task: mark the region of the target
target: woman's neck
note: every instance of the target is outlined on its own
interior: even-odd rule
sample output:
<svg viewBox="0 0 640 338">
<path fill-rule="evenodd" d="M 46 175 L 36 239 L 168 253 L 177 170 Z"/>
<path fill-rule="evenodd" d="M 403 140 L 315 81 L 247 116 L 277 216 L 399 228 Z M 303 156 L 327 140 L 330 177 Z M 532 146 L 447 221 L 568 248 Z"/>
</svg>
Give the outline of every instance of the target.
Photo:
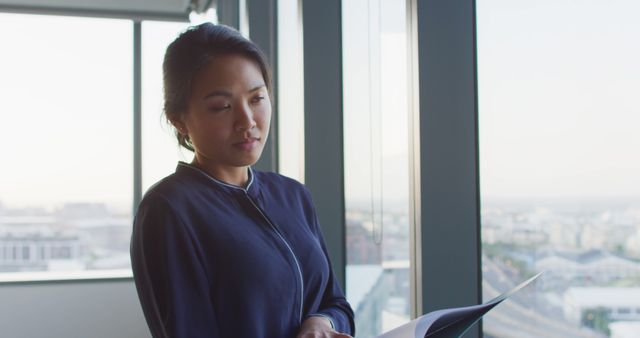
<svg viewBox="0 0 640 338">
<path fill-rule="evenodd" d="M 241 187 L 246 187 L 249 179 L 248 168 L 247 166 L 238 167 L 230 166 L 225 166 L 200 160 L 196 155 L 190 164 L 204 171 L 212 177 L 225 183 Z"/>
</svg>

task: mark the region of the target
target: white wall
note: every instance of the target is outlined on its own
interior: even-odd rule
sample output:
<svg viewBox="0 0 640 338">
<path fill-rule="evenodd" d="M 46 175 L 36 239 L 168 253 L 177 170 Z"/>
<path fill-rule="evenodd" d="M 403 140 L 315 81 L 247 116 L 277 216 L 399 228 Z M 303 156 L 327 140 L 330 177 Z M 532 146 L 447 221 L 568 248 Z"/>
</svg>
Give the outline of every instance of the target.
<svg viewBox="0 0 640 338">
<path fill-rule="evenodd" d="M 40 283 L 14 283 L 0 284 L 0 337 L 7 338 L 149 338 L 150 334 L 143 315 L 132 279 L 115 279 L 117 280 L 79 281 Z"/>
</svg>

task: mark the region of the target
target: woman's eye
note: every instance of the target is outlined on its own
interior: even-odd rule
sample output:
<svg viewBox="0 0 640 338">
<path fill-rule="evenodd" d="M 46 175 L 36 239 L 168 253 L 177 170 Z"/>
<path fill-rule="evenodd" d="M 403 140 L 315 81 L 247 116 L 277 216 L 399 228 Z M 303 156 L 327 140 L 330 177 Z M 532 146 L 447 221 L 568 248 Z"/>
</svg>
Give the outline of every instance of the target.
<svg viewBox="0 0 640 338">
<path fill-rule="evenodd" d="M 228 104 L 226 104 L 224 105 L 212 106 L 210 109 L 211 111 L 218 112 L 226 110 L 230 108 L 232 106 Z"/>
<path fill-rule="evenodd" d="M 257 103 L 265 99 L 265 97 L 263 96 L 257 96 L 252 99 L 252 103 Z"/>
</svg>

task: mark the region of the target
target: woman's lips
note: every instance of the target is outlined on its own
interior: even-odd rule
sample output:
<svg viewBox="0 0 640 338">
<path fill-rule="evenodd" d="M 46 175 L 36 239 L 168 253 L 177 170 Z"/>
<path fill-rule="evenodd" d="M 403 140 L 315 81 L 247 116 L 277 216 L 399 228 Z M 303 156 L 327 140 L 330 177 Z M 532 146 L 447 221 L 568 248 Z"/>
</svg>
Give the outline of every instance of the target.
<svg viewBox="0 0 640 338">
<path fill-rule="evenodd" d="M 259 142 L 259 138 L 250 138 L 252 139 L 248 139 L 232 144 L 236 147 L 246 151 L 251 150 L 258 146 Z"/>
</svg>

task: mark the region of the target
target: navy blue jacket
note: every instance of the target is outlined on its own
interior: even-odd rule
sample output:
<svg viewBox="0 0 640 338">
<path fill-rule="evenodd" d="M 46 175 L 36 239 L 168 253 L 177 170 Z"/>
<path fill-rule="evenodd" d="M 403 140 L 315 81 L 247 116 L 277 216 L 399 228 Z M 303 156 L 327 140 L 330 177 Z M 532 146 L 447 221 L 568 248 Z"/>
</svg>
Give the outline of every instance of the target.
<svg viewBox="0 0 640 338">
<path fill-rule="evenodd" d="M 277 174 L 249 170 L 249 182 L 246 188 L 227 184 L 186 163 L 179 163 L 175 173 L 160 181 L 147 192 L 139 206 L 134 223 L 131 245 L 131 254 L 135 283 L 147 322 L 154 337 L 215 338 L 223 337 L 250 338 L 282 338 L 295 337 L 303 320 L 310 315 L 328 316 L 337 331 L 354 334 L 353 313 L 332 272 L 309 192 L 301 183 Z"/>
</svg>

